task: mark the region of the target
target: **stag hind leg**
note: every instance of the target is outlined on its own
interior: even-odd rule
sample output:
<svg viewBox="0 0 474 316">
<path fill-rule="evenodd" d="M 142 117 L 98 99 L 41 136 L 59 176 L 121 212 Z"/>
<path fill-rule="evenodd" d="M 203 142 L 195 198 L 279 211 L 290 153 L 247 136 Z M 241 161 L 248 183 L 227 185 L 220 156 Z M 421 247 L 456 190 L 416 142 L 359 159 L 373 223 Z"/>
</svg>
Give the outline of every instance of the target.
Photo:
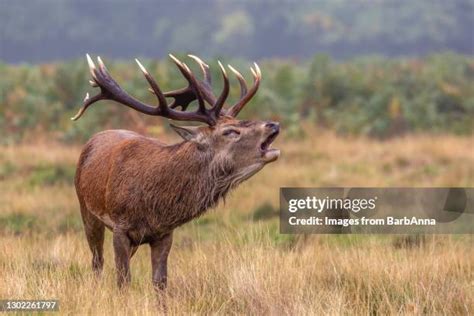
<svg viewBox="0 0 474 316">
<path fill-rule="evenodd" d="M 130 260 L 137 248 L 132 246 L 131 241 L 125 232 L 118 229 L 114 229 L 113 234 L 113 245 L 115 257 L 116 270 L 117 274 L 117 283 L 120 288 L 129 285 L 131 281 L 130 264 Z"/>
<path fill-rule="evenodd" d="M 104 260 L 103 257 L 103 247 L 104 239 L 105 225 L 101 221 L 88 211 L 84 205 L 81 205 L 81 213 L 85 231 L 89 247 L 92 253 L 92 268 L 94 272 L 98 275 L 100 275 L 103 269 Z"/>
<path fill-rule="evenodd" d="M 172 232 L 150 243 L 151 251 L 152 273 L 152 277 L 153 285 L 156 291 L 160 291 L 165 289 L 167 284 L 167 261 L 169 253 L 171 248 L 172 242 Z"/>
</svg>

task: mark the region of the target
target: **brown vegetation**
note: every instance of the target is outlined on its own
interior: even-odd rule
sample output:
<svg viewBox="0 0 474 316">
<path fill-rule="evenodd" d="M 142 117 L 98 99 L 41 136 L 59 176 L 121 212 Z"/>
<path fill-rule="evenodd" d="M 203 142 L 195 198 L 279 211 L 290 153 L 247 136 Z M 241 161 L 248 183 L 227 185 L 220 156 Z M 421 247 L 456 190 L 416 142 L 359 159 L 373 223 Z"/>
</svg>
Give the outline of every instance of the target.
<svg viewBox="0 0 474 316">
<path fill-rule="evenodd" d="M 394 236 L 313 236 L 304 240 L 295 236 L 279 234 L 276 212 L 278 205 L 278 188 L 284 186 L 474 186 L 473 137 L 437 136 L 414 135 L 382 142 L 357 137 L 344 139 L 329 132 L 308 128 L 308 138 L 302 140 L 282 139 L 275 144 L 283 151 L 278 163 L 269 166 L 228 197 L 226 204 L 175 231 L 175 246 L 170 255 L 171 272 L 165 308 L 170 314 L 197 313 L 379 314 L 468 314 L 473 312 L 473 273 L 474 257 L 471 236 L 428 236 L 419 247 L 404 247 L 397 244 Z M 133 280 L 129 291 L 121 294 L 115 287 L 114 268 L 110 234 L 106 234 L 104 279 L 97 282 L 90 268 L 90 259 L 72 183 L 74 167 L 81 148 L 37 143 L 0 148 L 0 273 L 1 277 L 0 298 L 59 298 L 62 313 L 117 314 L 155 314 L 157 308 L 149 278 L 151 274 L 148 249 L 140 249 L 132 260 Z"/>
</svg>

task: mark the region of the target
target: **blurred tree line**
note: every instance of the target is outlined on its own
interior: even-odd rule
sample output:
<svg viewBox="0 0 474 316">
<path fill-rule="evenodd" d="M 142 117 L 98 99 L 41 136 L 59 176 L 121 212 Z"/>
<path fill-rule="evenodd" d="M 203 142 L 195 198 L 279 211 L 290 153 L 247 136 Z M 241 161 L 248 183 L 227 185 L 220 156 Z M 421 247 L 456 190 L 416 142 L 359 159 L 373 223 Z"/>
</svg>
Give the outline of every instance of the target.
<svg viewBox="0 0 474 316">
<path fill-rule="evenodd" d="M 340 133 L 353 134 L 363 134 L 384 138 L 409 132 L 452 133 L 468 134 L 474 131 L 474 58 L 452 53 L 430 55 L 422 59 L 389 59 L 378 57 L 365 57 L 343 62 L 336 62 L 326 55 L 317 55 L 305 61 L 278 59 L 265 59 L 260 64 L 263 74 L 263 80 L 259 92 L 241 114 L 242 118 L 276 119 L 284 122 L 286 135 L 299 136 L 305 134 L 300 124 L 304 120 L 321 127 L 333 129 Z M 143 132 L 161 133 L 169 127 L 164 119 L 147 116 L 111 102 L 101 102 L 92 106 L 78 122 L 68 120 L 79 110 L 86 92 L 95 93 L 88 83 L 90 76 L 86 62 L 82 59 L 63 63 L 42 64 L 33 66 L 0 64 L 0 140 L 4 144 L 34 138 L 38 135 L 50 135 L 57 139 L 67 141 L 83 141 L 96 132 L 108 128 L 129 128 Z M 132 95 L 151 104 L 156 104 L 154 97 L 147 91 L 148 85 L 138 68 L 132 61 L 128 62 L 105 60 L 111 74 Z M 185 86 L 186 82 L 173 64 L 168 60 L 142 60 L 145 66 L 165 91 Z M 220 92 L 221 82 L 216 59 L 208 61 L 213 73 L 216 94 Z M 248 62 L 234 58 L 230 63 L 240 69 L 250 83 L 251 79 Z M 239 86 L 233 77 L 230 104 L 238 98 Z M 201 74 L 196 66 L 182 54 L 182 60 L 186 60 L 196 74 Z"/>
<path fill-rule="evenodd" d="M 474 46 L 472 30 L 474 23 L 474 0 L 418 0 L 414 1 L 386 0 L 369 0 L 343 1 L 325 0 L 313 1 L 269 0 L 261 1 L 239 0 L 161 0 L 142 0 L 138 1 L 112 0 L 0 0 L 0 59 L 7 62 L 39 62 L 77 58 L 89 52 L 116 58 L 129 58 L 139 56 L 154 58 L 165 56 L 169 51 L 194 52 L 205 57 L 220 55 L 243 58 L 288 57 L 309 58 L 316 52 L 326 53 L 337 58 L 346 58 L 369 53 L 383 54 L 387 56 L 418 55 L 449 50 L 465 54 L 474 54 Z"/>
</svg>

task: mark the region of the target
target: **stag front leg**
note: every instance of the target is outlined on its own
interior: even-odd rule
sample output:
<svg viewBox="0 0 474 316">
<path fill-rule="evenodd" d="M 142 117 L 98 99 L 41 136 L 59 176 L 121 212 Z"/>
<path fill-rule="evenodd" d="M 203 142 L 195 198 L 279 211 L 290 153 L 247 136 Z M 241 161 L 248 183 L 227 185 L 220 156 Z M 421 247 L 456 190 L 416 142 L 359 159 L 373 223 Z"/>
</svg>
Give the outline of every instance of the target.
<svg viewBox="0 0 474 316">
<path fill-rule="evenodd" d="M 172 231 L 161 238 L 154 241 L 150 243 L 151 251 L 152 273 L 152 279 L 154 287 L 157 292 L 165 289 L 167 284 L 167 261 L 169 253 L 171 248 L 172 242 Z"/>
<path fill-rule="evenodd" d="M 125 232 L 118 230 L 113 230 L 113 244 L 115 256 L 116 269 L 117 275 L 117 285 L 121 288 L 129 284 L 131 280 L 130 267 L 130 260 L 132 253 L 132 249 L 131 242 Z"/>
</svg>

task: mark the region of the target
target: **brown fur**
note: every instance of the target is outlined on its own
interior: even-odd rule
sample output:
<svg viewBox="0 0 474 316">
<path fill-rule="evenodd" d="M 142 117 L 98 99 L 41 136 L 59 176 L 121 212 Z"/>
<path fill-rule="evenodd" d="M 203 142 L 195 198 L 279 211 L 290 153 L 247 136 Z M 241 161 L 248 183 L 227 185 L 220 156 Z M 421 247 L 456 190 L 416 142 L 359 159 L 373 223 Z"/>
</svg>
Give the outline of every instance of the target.
<svg viewBox="0 0 474 316">
<path fill-rule="evenodd" d="M 149 243 L 152 249 L 153 281 L 157 289 L 163 289 L 166 285 L 167 274 L 166 264 L 172 241 L 172 233 L 175 228 L 195 218 L 214 206 L 233 188 L 263 168 L 265 164 L 278 159 L 279 151 L 260 147 L 267 139 L 270 143 L 278 133 L 279 127 L 277 123 L 254 121 L 240 121 L 233 118 L 223 117 L 213 127 L 185 128 L 174 127 L 178 133 L 184 137 L 185 141 L 172 145 L 166 145 L 154 139 L 124 130 L 110 130 L 99 133 L 90 139 L 83 149 L 78 164 L 75 182 L 86 234 L 93 256 L 92 264 L 95 271 L 100 273 L 103 265 L 103 254 L 104 226 L 112 230 L 116 265 L 118 274 L 118 284 L 122 285 L 130 281 L 129 261 L 140 244 Z"/>
</svg>

